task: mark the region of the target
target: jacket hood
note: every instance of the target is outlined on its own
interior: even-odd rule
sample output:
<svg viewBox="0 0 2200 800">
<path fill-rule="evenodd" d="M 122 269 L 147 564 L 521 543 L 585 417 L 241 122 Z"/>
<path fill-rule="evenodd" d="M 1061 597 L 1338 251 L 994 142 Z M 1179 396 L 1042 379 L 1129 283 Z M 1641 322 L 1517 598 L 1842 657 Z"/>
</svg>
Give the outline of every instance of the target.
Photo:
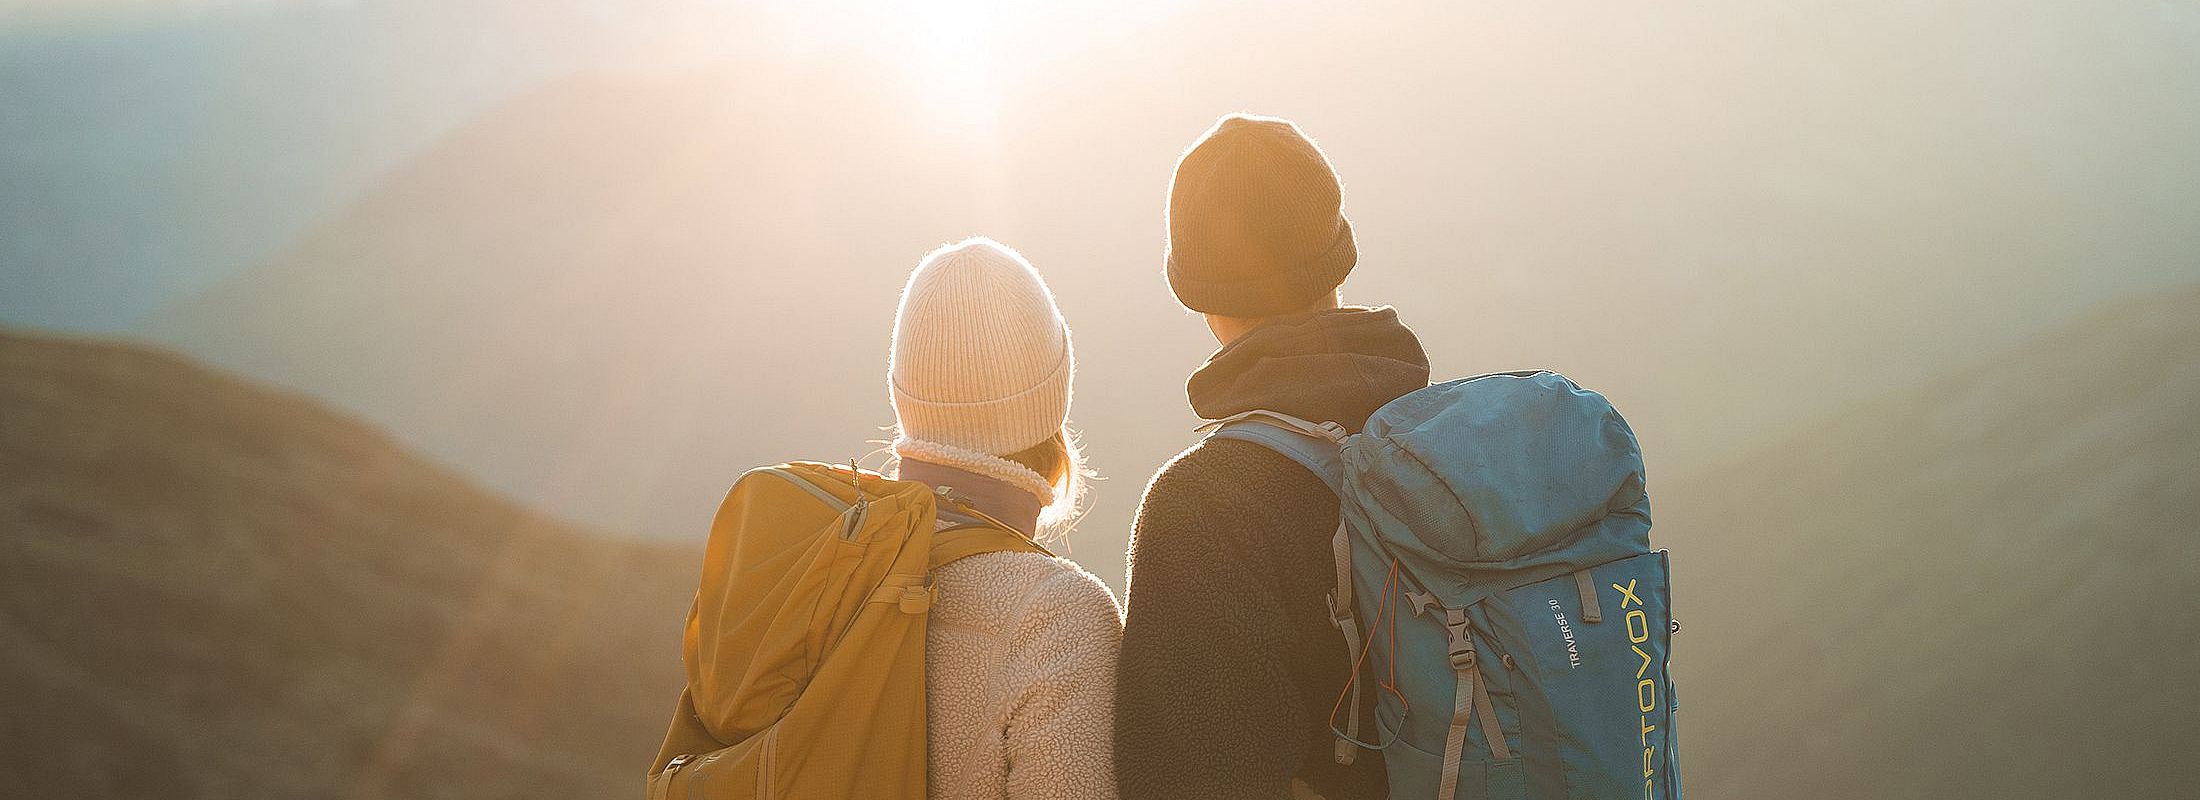
<svg viewBox="0 0 2200 800">
<path fill-rule="evenodd" d="M 1395 398 L 1427 386 L 1431 368 L 1419 340 L 1390 307 L 1365 308 L 1350 307 L 1281 317 L 1268 321 L 1218 350 L 1189 379 L 1187 389 L 1193 410 L 1204 419 L 1219 419 L 1250 410 L 1273 411 L 1316 422 L 1333 421 L 1357 433 L 1374 411 Z"/>
</svg>

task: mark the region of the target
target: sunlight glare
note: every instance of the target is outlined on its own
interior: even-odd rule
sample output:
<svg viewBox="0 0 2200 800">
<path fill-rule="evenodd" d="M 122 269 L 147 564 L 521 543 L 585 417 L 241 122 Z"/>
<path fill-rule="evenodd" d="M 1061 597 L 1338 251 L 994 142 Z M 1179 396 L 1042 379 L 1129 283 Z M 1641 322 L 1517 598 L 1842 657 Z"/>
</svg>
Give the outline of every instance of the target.
<svg viewBox="0 0 2200 800">
<path fill-rule="evenodd" d="M 787 0 L 757 9 L 775 32 L 772 42 L 790 54 L 806 58 L 852 58 L 890 74 L 896 90 L 924 120 L 925 125 L 952 139 L 988 140 L 996 131 L 1006 99 L 1005 70 L 1014 42 L 1001 37 L 1019 37 L 1023 42 L 1048 38 L 1042 23 L 1057 15 L 1056 5 L 1024 10 L 1001 0 L 936 0 L 932 2 L 857 0 Z"/>
<path fill-rule="evenodd" d="M 1002 65 L 995 63 L 994 22 L 996 18 L 983 1 L 920 3 L 905 9 L 914 16 L 911 69 L 903 75 L 926 110 L 944 133 L 986 139 L 996 132 L 1004 93 L 999 78 Z"/>
</svg>

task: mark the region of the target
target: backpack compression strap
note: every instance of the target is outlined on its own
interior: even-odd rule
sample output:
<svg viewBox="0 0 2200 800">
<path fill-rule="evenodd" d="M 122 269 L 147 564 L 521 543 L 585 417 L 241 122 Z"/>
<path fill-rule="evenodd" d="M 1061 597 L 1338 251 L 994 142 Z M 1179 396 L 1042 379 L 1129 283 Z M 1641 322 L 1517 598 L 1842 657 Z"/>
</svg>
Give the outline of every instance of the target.
<svg viewBox="0 0 2200 800">
<path fill-rule="evenodd" d="M 1199 430 L 1212 431 L 1210 438 L 1239 440 L 1261 445 L 1297 462 L 1321 479 L 1342 500 L 1343 466 L 1339 446 L 1349 433 L 1335 422 L 1316 423 L 1274 412 L 1254 410 L 1202 425 Z M 1357 669 L 1363 649 L 1355 614 L 1349 538 L 1341 512 L 1338 526 L 1331 539 L 1336 584 L 1328 599 L 1332 624 L 1342 633 L 1348 648 L 1348 663 Z M 1350 765 L 1354 760 L 1359 732 L 1360 682 L 1349 678 L 1350 707 L 1345 732 L 1336 738 L 1334 756 L 1338 764 Z"/>
<path fill-rule="evenodd" d="M 1030 538 L 998 521 L 980 514 L 968 513 L 943 507 L 938 510 L 936 519 L 939 529 L 934 535 L 928 561 L 928 569 L 935 569 L 965 557 L 992 552 L 1033 552 L 1052 556 L 1051 551 Z"/>
</svg>

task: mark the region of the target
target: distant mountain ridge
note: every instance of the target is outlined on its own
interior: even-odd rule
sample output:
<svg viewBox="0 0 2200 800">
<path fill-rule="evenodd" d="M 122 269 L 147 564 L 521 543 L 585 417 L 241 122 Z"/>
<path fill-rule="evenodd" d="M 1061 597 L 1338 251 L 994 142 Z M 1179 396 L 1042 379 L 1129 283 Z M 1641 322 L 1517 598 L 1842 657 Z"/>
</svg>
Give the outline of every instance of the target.
<svg viewBox="0 0 2200 800">
<path fill-rule="evenodd" d="M 162 352 L 95 342 L 53 339 L 0 329 L 0 662 L 0 796 L 213 798 L 404 797 L 602 797 L 632 794 L 681 684 L 677 639 L 699 555 L 688 547 L 603 539 L 527 512 L 395 446 L 381 433 L 299 398 L 249 386 Z"/>
<path fill-rule="evenodd" d="M 1659 512 L 1655 539 L 1675 552 L 1675 609 L 1685 626 L 1675 645 L 1690 790 L 1698 797 L 2171 797 L 2200 784 L 2200 686 L 2190 679 L 2200 652 L 2200 530 L 2200 289 L 2188 289 L 2108 308 L 2031 344 L 1912 390 L 1876 399 L 1718 471 L 1651 490 Z"/>
<path fill-rule="evenodd" d="M 728 479 L 755 464 L 799 458 L 836 461 L 861 455 L 892 417 L 881 378 L 894 304 L 904 271 L 942 236 L 959 236 L 953 170 L 908 143 L 875 142 L 825 162 L 790 155 L 827 137 L 855 137 L 865 112 L 885 102 L 847 75 L 821 70 L 758 86 L 713 74 L 688 80 L 574 79 L 540 89 L 450 134 L 276 263 L 240 275 L 211 295 L 222 299 L 203 311 L 155 321 L 156 335 L 231 371 L 329 399 L 423 450 L 464 465 L 476 479 L 560 515 L 615 533 L 699 538 Z M 872 184 L 932 188 L 941 198 L 920 208 L 890 202 Z M 865 256 L 804 251 L 800 241 L 844 240 Z M 847 219 L 863 219 L 861 237 L 814 212 L 838 206 Z M 783 115 L 809 121 L 799 129 L 773 126 Z"/>
</svg>

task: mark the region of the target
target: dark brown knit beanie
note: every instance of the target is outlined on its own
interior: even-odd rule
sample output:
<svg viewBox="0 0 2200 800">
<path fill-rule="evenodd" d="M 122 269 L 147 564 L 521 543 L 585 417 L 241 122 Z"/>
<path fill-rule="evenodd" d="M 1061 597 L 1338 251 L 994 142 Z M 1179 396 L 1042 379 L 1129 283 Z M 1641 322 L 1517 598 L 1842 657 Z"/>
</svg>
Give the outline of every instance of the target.
<svg viewBox="0 0 2200 800">
<path fill-rule="evenodd" d="M 1166 275 L 1179 302 L 1193 311 L 1235 317 L 1275 316 L 1308 308 L 1342 283 L 1356 262 L 1357 252 L 1350 225 L 1340 210 L 1340 181 L 1322 151 L 1291 122 L 1279 118 L 1234 114 L 1221 118 L 1179 161 L 1171 184 L 1168 212 L 1169 238 L 1165 255 Z"/>
</svg>

